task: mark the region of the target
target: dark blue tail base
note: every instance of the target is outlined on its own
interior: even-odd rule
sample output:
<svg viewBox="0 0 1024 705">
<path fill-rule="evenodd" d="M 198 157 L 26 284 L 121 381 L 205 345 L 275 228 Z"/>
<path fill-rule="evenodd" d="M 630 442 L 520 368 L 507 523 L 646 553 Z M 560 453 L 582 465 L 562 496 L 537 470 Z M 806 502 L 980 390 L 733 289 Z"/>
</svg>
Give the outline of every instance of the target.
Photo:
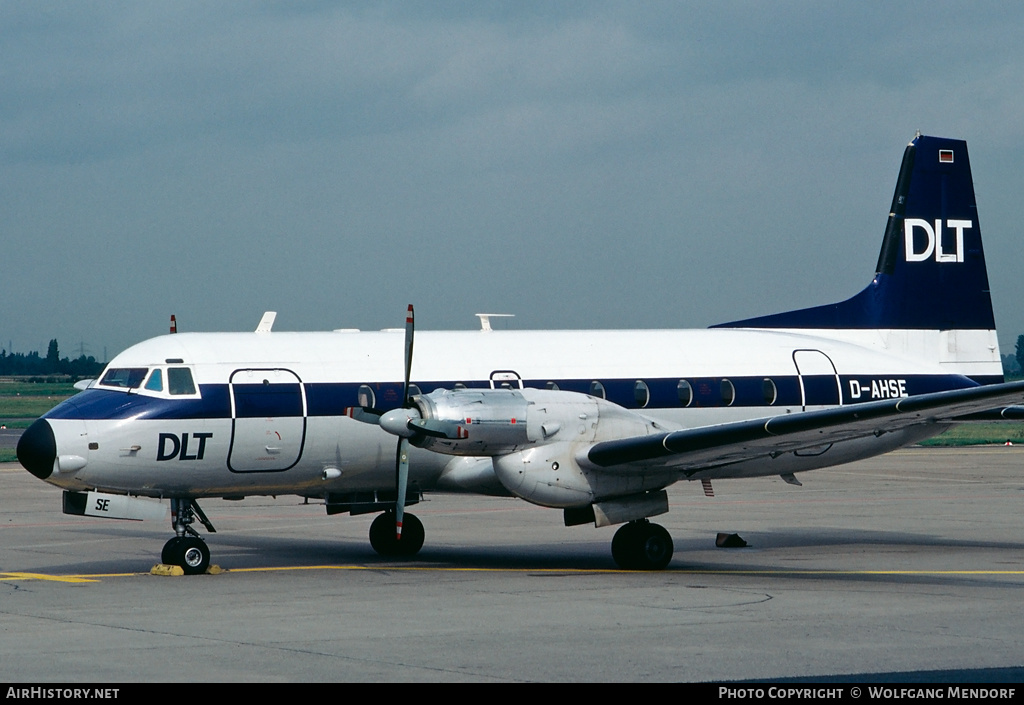
<svg viewBox="0 0 1024 705">
<path fill-rule="evenodd" d="M 967 147 L 964 141 L 918 135 L 906 148 L 874 277 L 870 284 L 854 297 L 838 303 L 721 324 L 712 327 L 859 329 L 994 330 L 995 326 Z"/>
</svg>

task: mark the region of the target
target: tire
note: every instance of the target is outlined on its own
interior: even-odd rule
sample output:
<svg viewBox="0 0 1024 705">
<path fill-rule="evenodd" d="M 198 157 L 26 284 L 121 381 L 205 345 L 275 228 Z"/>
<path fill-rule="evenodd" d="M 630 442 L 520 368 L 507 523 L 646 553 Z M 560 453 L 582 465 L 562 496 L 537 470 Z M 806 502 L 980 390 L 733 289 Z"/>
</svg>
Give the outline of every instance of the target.
<svg viewBox="0 0 1024 705">
<path fill-rule="evenodd" d="M 612 557 L 619 568 L 625 570 L 636 570 L 635 556 L 638 550 L 638 539 L 643 525 L 636 522 L 626 523 L 616 531 L 611 544 Z"/>
<path fill-rule="evenodd" d="M 617 531 L 612 542 L 612 556 L 618 566 L 624 570 L 660 570 L 665 568 L 672 558 L 674 547 L 670 534 L 661 525 L 651 524 L 645 520 L 627 523 Z"/>
<path fill-rule="evenodd" d="M 390 512 L 384 512 L 376 517 L 372 523 L 369 530 L 369 538 L 371 546 L 379 555 L 387 557 L 393 556 L 396 550 L 394 513 Z"/>
<path fill-rule="evenodd" d="M 403 523 L 403 532 L 401 540 L 396 542 L 396 546 L 398 551 L 398 555 L 411 558 L 419 552 L 423 545 L 425 538 L 425 531 L 422 522 L 413 514 L 405 513 Z"/>
<path fill-rule="evenodd" d="M 647 524 L 643 533 L 639 539 L 636 552 L 637 569 L 644 570 L 662 570 L 667 566 L 673 556 L 674 546 L 670 535 L 662 526 L 655 524 Z"/>
<path fill-rule="evenodd" d="M 372 523 L 369 532 L 369 537 L 372 548 L 380 555 L 386 557 L 399 557 L 410 558 L 416 555 L 422 547 L 425 537 L 424 527 L 416 516 L 408 513 L 404 513 L 402 540 L 396 540 L 395 531 L 395 514 L 389 511 L 378 515 Z"/>
<path fill-rule="evenodd" d="M 186 575 L 193 575 L 205 573 L 210 564 L 210 550 L 202 539 L 192 536 L 181 537 L 178 552 L 180 560 L 177 564 L 181 566 Z"/>
<path fill-rule="evenodd" d="M 161 557 L 161 563 L 168 565 L 179 565 L 180 557 L 179 545 L 182 539 L 176 536 L 166 542 L 162 550 Z"/>
</svg>

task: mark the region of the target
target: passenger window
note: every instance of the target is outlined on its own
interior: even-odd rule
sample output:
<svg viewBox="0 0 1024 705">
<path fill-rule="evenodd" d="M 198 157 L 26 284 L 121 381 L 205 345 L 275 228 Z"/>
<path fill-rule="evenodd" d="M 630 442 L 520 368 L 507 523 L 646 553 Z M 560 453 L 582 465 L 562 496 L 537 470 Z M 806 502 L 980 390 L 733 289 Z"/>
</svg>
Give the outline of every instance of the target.
<svg viewBox="0 0 1024 705">
<path fill-rule="evenodd" d="M 371 408 L 375 407 L 375 395 L 372 389 L 367 385 L 362 385 L 358 388 L 357 397 L 357 402 L 360 407 L 367 408 Z"/>
<path fill-rule="evenodd" d="M 162 370 L 159 368 L 155 368 L 152 372 L 148 380 L 145 385 L 146 390 L 157 392 L 162 392 L 163 390 Z"/>
<path fill-rule="evenodd" d="M 723 404 L 727 406 L 731 406 L 735 399 L 735 391 L 734 386 L 729 379 L 722 379 L 720 387 L 720 393 Z"/>
<path fill-rule="evenodd" d="M 555 382 L 551 381 L 547 381 L 545 385 L 545 388 L 549 390 L 553 390 L 555 391 L 559 390 L 559 386 Z"/>
<path fill-rule="evenodd" d="M 634 398 L 636 405 L 642 408 L 646 407 L 650 399 L 650 394 L 648 385 L 643 380 L 636 380 L 634 387 Z"/>
<path fill-rule="evenodd" d="M 777 398 L 777 389 L 773 380 L 769 378 L 764 378 L 763 383 L 763 397 L 766 404 L 770 405 L 774 404 Z"/>
<path fill-rule="evenodd" d="M 168 375 L 168 390 L 171 395 L 190 395 L 197 394 L 191 373 L 190 368 L 180 368 L 172 367 L 167 369 Z"/>
<path fill-rule="evenodd" d="M 683 407 L 688 406 L 691 404 L 693 396 L 691 385 L 685 380 L 679 380 L 677 387 L 677 393 L 679 401 Z"/>
<path fill-rule="evenodd" d="M 596 381 L 596 380 L 591 382 L 589 390 L 590 395 L 598 398 L 605 399 L 606 397 L 606 391 L 604 386 L 600 381 Z"/>
</svg>

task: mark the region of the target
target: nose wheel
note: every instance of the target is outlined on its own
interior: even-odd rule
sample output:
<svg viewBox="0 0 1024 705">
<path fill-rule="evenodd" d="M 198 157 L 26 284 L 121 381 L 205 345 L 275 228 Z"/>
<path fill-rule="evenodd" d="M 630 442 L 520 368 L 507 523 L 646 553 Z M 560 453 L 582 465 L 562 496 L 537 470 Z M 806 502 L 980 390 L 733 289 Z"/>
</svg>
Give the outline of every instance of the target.
<svg viewBox="0 0 1024 705">
<path fill-rule="evenodd" d="M 611 549 L 613 558 L 618 566 L 625 570 L 660 570 L 665 568 L 671 560 L 674 548 L 672 540 L 667 530 L 644 519 L 625 524 L 618 530 L 613 538 Z"/>
<path fill-rule="evenodd" d="M 186 575 L 191 575 L 205 573 L 210 564 L 210 551 L 204 540 L 197 536 L 185 536 L 181 537 L 174 537 L 167 542 L 162 551 L 161 560 L 164 564 L 180 566 Z"/>
<path fill-rule="evenodd" d="M 161 555 L 162 564 L 180 566 L 186 575 L 204 574 L 209 567 L 211 556 L 207 544 L 191 526 L 197 518 L 212 533 L 217 532 L 194 499 L 171 499 L 172 527 L 177 534 L 164 545 Z"/>
</svg>

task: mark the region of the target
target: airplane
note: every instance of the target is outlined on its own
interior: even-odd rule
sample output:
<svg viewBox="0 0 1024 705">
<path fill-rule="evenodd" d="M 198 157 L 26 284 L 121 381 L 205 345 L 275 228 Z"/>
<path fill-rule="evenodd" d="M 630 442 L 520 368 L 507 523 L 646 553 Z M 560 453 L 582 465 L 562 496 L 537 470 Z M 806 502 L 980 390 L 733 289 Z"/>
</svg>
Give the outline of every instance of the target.
<svg viewBox="0 0 1024 705">
<path fill-rule="evenodd" d="M 876 456 L 939 434 L 956 423 L 993 418 L 1024 418 L 1024 382 L 1004 383 L 966 141 L 917 135 L 905 150 L 875 272 L 865 290 L 842 302 L 720 324 L 700 330 L 497 331 L 485 322 L 480 331 L 416 332 L 410 305 L 405 328 L 377 331 L 274 332 L 272 311 L 249 333 L 175 333 L 140 342 L 116 356 L 88 387 L 35 421 L 20 438 L 16 456 L 29 473 L 63 490 L 63 510 L 70 514 L 130 519 L 165 515 L 169 505 L 173 535 L 163 548 L 161 560 L 190 574 L 206 572 L 212 556 L 195 523 L 215 531 L 198 500 L 289 494 L 324 503 L 328 514 L 379 513 L 369 529 L 370 544 L 380 555 L 411 559 L 425 543 L 424 525 L 406 510 L 432 491 L 510 496 L 562 511 L 565 525 L 620 526 L 611 541 L 612 558 L 623 570 L 663 570 L 674 555 L 671 535 L 649 519 L 669 511 L 666 487 L 683 480 L 700 482 L 708 495 L 715 480 L 774 475 L 799 486 L 796 474 Z"/>
</svg>

